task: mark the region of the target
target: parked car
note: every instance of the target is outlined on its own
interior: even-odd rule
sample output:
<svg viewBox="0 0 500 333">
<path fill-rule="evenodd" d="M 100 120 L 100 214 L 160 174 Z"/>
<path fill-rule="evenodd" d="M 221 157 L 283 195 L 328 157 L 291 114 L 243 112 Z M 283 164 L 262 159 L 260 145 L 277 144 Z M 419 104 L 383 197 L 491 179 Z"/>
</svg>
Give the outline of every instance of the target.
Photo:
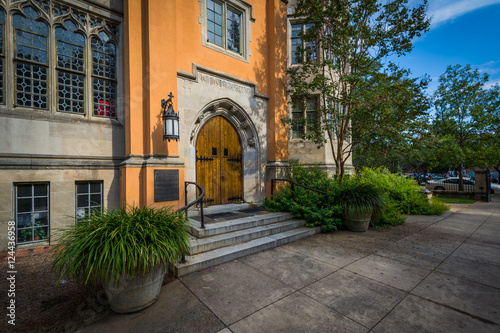
<svg viewBox="0 0 500 333">
<path fill-rule="evenodd" d="M 493 183 L 497 183 L 498 185 L 499 181 L 499 174 L 497 173 L 491 173 L 491 182 Z"/>
<path fill-rule="evenodd" d="M 429 180 L 426 185 L 426 190 L 437 191 L 459 191 L 459 177 L 450 177 L 446 179 L 436 180 Z M 464 192 L 474 192 L 475 188 L 475 181 L 467 177 L 463 177 Z M 500 185 L 491 183 L 491 194 L 500 194 Z"/>
</svg>

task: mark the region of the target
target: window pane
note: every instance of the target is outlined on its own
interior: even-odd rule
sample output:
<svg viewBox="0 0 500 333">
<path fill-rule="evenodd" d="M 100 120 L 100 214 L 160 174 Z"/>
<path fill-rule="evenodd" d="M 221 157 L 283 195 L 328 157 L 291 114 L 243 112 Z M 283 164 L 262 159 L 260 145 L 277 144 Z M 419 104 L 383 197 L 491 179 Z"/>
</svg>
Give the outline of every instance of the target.
<svg viewBox="0 0 500 333">
<path fill-rule="evenodd" d="M 78 195 L 77 198 L 77 206 L 78 208 L 83 207 L 88 207 L 89 205 L 89 196 L 87 195 Z"/>
<path fill-rule="evenodd" d="M 93 193 L 101 193 L 101 184 L 99 183 L 90 183 L 90 192 Z"/>
<path fill-rule="evenodd" d="M 85 184 L 81 183 L 83 184 L 76 184 L 77 193 L 79 194 L 84 193 L 88 193 L 88 183 L 83 183 Z"/>
<path fill-rule="evenodd" d="M 48 208 L 48 199 L 46 198 L 35 198 L 34 201 L 34 211 L 46 211 Z"/>
<path fill-rule="evenodd" d="M 34 195 L 37 196 L 47 196 L 48 194 L 48 190 L 47 192 L 48 186 L 45 184 L 36 184 L 32 186 L 34 187 Z"/>
<path fill-rule="evenodd" d="M 218 3 L 211 1 L 207 1 L 207 35 L 208 41 L 223 47 L 222 40 L 222 7 Z"/>
<path fill-rule="evenodd" d="M 47 68 L 26 63 L 20 62 L 16 62 L 16 103 L 21 106 L 35 107 L 36 108 L 47 109 Z"/>
<path fill-rule="evenodd" d="M 17 224 L 18 228 L 23 228 L 32 226 L 32 214 L 30 213 L 26 213 L 28 214 L 18 214 L 17 217 Z"/>
<path fill-rule="evenodd" d="M 48 237 L 48 227 L 40 227 L 38 228 L 34 228 L 34 239 L 35 241 L 47 239 Z"/>
<path fill-rule="evenodd" d="M 32 199 L 30 198 L 26 198 L 28 199 L 18 199 L 17 202 L 17 210 L 19 213 L 26 212 L 31 212 L 32 210 Z"/>
<path fill-rule="evenodd" d="M 41 226 L 48 225 L 48 215 L 45 211 L 45 213 L 41 212 L 43 213 L 35 213 L 34 216 L 35 220 L 34 222 L 34 226 Z"/>
<path fill-rule="evenodd" d="M 80 114 L 84 114 L 84 76 L 78 74 L 61 71 L 58 71 L 58 111 L 63 112 L 68 112 Z"/>
<path fill-rule="evenodd" d="M 90 197 L 90 206 L 94 207 L 97 206 L 101 206 L 101 195 L 99 194 L 92 194 Z"/>
<path fill-rule="evenodd" d="M 17 185 L 17 197 L 31 197 L 32 195 L 32 185 Z"/>
<path fill-rule="evenodd" d="M 227 48 L 233 52 L 240 53 L 240 42 L 241 36 L 240 32 L 241 28 L 240 23 L 240 14 L 234 12 L 228 9 L 227 14 L 228 12 L 227 25 Z"/>
<path fill-rule="evenodd" d="M 18 238 L 17 236 L 18 243 L 20 243 L 29 242 L 33 240 L 32 235 L 32 231 L 34 231 L 30 228 L 31 229 L 18 229 Z"/>
<path fill-rule="evenodd" d="M 93 115 L 96 116 L 116 118 L 116 83 L 112 82 L 112 81 L 94 78 L 93 83 L 93 94 L 94 110 Z"/>
</svg>

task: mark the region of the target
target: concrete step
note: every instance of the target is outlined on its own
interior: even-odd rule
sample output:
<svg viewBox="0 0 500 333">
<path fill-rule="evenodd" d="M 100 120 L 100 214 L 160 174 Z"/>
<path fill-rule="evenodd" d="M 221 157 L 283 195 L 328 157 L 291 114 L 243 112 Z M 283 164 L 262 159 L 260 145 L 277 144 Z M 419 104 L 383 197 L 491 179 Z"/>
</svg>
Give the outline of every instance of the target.
<svg viewBox="0 0 500 333">
<path fill-rule="evenodd" d="M 262 207 L 262 203 L 239 203 L 237 204 L 231 204 L 219 205 L 204 207 L 203 211 L 204 215 L 238 211 L 241 210 L 253 208 Z M 188 211 L 188 217 L 195 217 L 200 216 L 201 209 L 197 208 L 193 208 Z"/>
<path fill-rule="evenodd" d="M 193 272 L 211 267 L 252 254 L 291 242 L 301 238 L 307 237 L 320 232 L 320 228 L 311 228 L 301 227 L 296 229 L 290 230 L 267 236 L 255 239 L 242 243 L 224 247 L 190 256 L 186 256 L 186 263 L 177 263 L 175 266 L 175 274 L 179 277 L 184 276 Z"/>
<path fill-rule="evenodd" d="M 201 222 L 191 219 L 189 221 L 189 226 L 190 228 L 189 233 L 198 238 L 203 238 L 250 228 L 274 223 L 288 220 L 294 217 L 289 213 L 277 212 L 279 213 L 272 213 L 260 215 L 256 215 L 233 220 L 208 224 L 205 224 L 205 229 L 201 229 Z"/>
<path fill-rule="evenodd" d="M 288 220 L 283 222 L 279 222 L 261 226 L 221 234 L 210 237 L 192 239 L 190 242 L 190 251 L 191 255 L 212 250 L 223 247 L 233 245 L 254 239 L 290 230 L 301 227 L 305 224 L 305 220 Z"/>
</svg>

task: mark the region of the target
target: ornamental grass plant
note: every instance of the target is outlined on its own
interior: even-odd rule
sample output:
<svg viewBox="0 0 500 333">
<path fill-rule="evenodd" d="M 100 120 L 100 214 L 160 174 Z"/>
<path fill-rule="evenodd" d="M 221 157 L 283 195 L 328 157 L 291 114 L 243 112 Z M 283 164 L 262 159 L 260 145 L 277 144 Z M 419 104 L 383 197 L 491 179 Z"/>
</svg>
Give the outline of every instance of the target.
<svg viewBox="0 0 500 333">
<path fill-rule="evenodd" d="M 138 207 L 130 206 L 113 210 L 104 210 L 80 219 L 76 225 L 59 231 L 55 236 L 57 243 L 53 251 L 52 271 L 58 275 L 58 281 L 64 277 L 72 279 L 84 285 L 93 285 L 106 284 L 110 281 L 118 281 L 123 278 L 130 279 L 143 276 L 154 270 L 172 263 L 184 253 L 189 253 L 188 235 L 185 230 L 186 220 L 183 215 L 168 208 Z"/>
</svg>

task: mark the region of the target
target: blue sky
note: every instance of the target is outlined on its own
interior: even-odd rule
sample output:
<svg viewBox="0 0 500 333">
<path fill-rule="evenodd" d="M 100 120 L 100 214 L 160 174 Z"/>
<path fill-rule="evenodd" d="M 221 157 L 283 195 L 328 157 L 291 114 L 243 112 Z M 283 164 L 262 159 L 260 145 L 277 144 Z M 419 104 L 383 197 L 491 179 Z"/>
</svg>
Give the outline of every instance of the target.
<svg viewBox="0 0 500 333">
<path fill-rule="evenodd" d="M 488 87 L 495 83 L 500 83 L 500 0 L 429 0 L 429 16 L 433 16 L 430 31 L 415 41 L 413 52 L 403 57 L 393 57 L 389 59 L 402 67 L 411 69 L 413 77 L 419 77 L 428 74 L 432 80 L 429 86 L 428 93 L 432 94 L 438 85 L 439 76 L 445 71 L 448 65 L 464 65 L 469 64 L 483 72 L 490 74 Z M 410 5 L 417 3 L 417 0 L 410 0 Z"/>
</svg>

